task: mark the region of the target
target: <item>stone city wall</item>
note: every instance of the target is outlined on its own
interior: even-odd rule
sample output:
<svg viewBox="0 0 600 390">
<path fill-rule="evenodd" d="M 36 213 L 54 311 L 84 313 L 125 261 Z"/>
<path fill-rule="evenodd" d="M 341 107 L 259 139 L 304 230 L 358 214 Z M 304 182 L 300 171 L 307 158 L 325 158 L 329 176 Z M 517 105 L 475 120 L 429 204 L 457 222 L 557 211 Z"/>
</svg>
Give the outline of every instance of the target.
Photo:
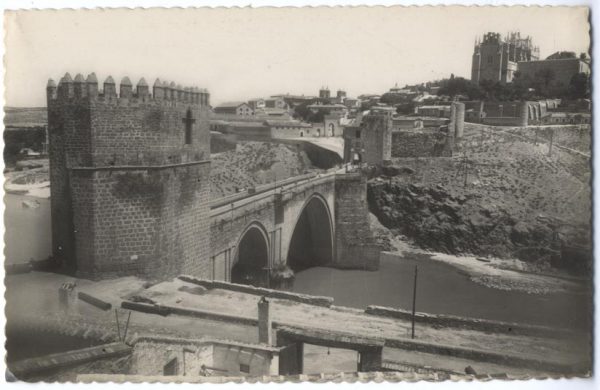
<svg viewBox="0 0 600 390">
<path fill-rule="evenodd" d="M 437 131 L 396 131 L 392 133 L 392 157 L 448 157 L 452 156 L 453 150 L 451 143 L 447 134 Z"/>
</svg>

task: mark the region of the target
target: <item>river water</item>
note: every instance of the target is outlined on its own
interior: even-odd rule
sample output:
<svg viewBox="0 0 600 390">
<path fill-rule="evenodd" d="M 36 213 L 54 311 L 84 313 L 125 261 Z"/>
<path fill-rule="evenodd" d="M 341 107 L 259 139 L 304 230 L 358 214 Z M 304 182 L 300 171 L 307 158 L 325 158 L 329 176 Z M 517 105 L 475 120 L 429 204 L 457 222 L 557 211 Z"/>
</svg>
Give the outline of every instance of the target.
<svg viewBox="0 0 600 390">
<path fill-rule="evenodd" d="M 429 259 L 427 255 L 409 253 L 402 258 L 383 253 L 379 271 L 372 272 L 318 267 L 297 272 L 292 291 L 309 294 L 331 296 L 337 305 L 364 309 L 369 304 L 410 310 L 412 305 L 414 266 L 418 263 L 418 277 L 416 307 L 417 311 L 441 314 L 448 314 L 512 322 L 520 322 L 591 330 L 592 295 L 591 288 L 578 293 L 564 292 L 545 294 L 529 294 L 518 291 L 507 291 L 486 287 L 470 280 L 468 276 L 451 265 Z M 7 263 L 20 263 L 32 260 L 43 260 L 51 254 L 50 200 L 14 194 L 5 194 L 5 254 Z M 23 200 L 40 202 L 38 208 L 28 208 L 23 206 Z"/>
<path fill-rule="evenodd" d="M 453 315 L 511 322 L 517 322 L 591 330 L 591 315 L 592 311 L 591 290 L 587 289 L 582 292 L 564 292 L 545 294 L 529 294 L 518 291 L 507 291 L 483 286 L 470 280 L 468 276 L 452 265 L 429 259 L 428 255 L 408 253 L 402 258 L 383 253 L 379 271 L 372 272 L 366 271 L 342 270 L 319 267 L 308 269 L 297 273 L 293 287 L 294 292 L 334 297 L 335 305 L 346 306 L 364 309 L 368 305 L 376 305 L 411 310 L 413 293 L 414 268 L 418 263 L 418 274 L 416 304 L 416 310 L 422 312 Z"/>
<path fill-rule="evenodd" d="M 4 199 L 5 210 L 4 217 L 5 234 L 4 238 L 5 246 L 4 253 L 7 264 L 25 263 L 31 260 L 44 260 L 48 258 L 52 252 L 51 241 L 51 230 L 50 199 L 40 198 L 22 195 L 12 194 L 5 194 Z M 39 204 L 38 208 L 31 208 L 24 206 L 23 201 L 31 202 L 31 204 Z"/>
</svg>

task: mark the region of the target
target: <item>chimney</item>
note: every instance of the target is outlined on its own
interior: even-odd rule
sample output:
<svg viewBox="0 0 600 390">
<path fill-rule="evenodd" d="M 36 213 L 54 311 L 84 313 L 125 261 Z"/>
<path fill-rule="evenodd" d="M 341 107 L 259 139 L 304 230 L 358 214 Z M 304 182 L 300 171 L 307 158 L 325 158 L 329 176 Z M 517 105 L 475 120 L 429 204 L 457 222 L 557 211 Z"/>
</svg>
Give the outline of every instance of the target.
<svg viewBox="0 0 600 390">
<path fill-rule="evenodd" d="M 268 302 L 264 296 L 258 301 L 258 330 L 259 342 L 264 344 L 271 345 L 273 344 L 271 328 L 272 328 L 272 323 L 270 315 L 269 300 Z"/>
</svg>

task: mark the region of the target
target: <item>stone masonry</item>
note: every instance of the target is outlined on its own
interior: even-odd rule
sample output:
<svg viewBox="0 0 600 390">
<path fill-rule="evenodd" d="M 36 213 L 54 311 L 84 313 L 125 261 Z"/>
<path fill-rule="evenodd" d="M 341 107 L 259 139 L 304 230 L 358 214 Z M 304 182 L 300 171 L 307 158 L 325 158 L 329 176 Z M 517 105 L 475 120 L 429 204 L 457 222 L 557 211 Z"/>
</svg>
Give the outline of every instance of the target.
<svg viewBox="0 0 600 390">
<path fill-rule="evenodd" d="M 248 231 L 255 233 L 250 244 L 265 247 L 265 253 L 260 265 L 261 270 L 281 267 L 307 249 L 302 246 L 310 245 L 312 255 L 320 264 L 343 268 L 377 269 L 380 249 L 374 244 L 369 230 L 365 177 L 354 174 L 316 175 L 310 178 L 300 176 L 285 192 L 270 190 L 211 207 L 210 190 L 210 146 L 208 93 L 195 88 L 185 88 L 157 80 L 151 90 L 142 78 L 134 89 L 127 76 L 120 82 L 119 95 L 112 77 L 108 77 L 100 92 L 95 75 L 72 77 L 67 73 L 57 86 L 51 79 L 47 85 L 53 255 L 66 272 L 93 279 L 130 275 L 162 280 L 185 274 L 207 279 L 230 280 L 234 265 L 242 258 L 249 260 L 248 253 L 238 250 Z M 380 142 L 368 148 L 390 156 L 389 141 L 384 145 Z M 373 131 L 390 130 L 375 116 Z"/>
<path fill-rule="evenodd" d="M 135 90 L 127 76 L 121 81 L 118 95 L 113 78 L 108 76 L 100 92 L 96 76 L 92 73 L 85 80 L 81 74 L 73 78 L 67 73 L 57 86 L 51 79 L 47 86 L 52 219 L 53 254 L 66 270 L 84 277 L 136 274 L 152 278 L 162 278 L 182 273 L 204 276 L 208 273 L 209 241 L 209 181 L 210 161 L 208 119 L 208 92 L 195 88 L 184 88 L 156 80 L 151 93 L 144 79 L 140 80 Z"/>
</svg>

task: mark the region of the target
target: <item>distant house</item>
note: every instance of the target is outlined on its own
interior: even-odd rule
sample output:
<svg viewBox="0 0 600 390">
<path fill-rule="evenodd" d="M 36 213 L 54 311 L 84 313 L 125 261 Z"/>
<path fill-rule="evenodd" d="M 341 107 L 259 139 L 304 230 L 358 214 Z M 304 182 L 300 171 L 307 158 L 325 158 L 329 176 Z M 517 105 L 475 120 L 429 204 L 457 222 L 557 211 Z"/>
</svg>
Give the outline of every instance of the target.
<svg viewBox="0 0 600 390">
<path fill-rule="evenodd" d="M 264 125 L 270 128 L 271 133 L 271 137 L 276 138 L 286 138 L 309 137 L 315 136 L 315 132 L 310 124 L 302 122 L 295 120 L 269 120 L 264 121 Z"/>
<path fill-rule="evenodd" d="M 19 152 L 20 155 L 24 157 L 31 158 L 35 158 L 41 156 L 41 153 L 35 151 L 30 148 L 22 148 Z"/>
<path fill-rule="evenodd" d="M 254 115 L 254 111 L 250 105 L 245 102 L 227 102 L 214 107 L 213 110 L 215 113 L 222 114 L 233 114 L 243 116 L 250 116 Z"/>
<path fill-rule="evenodd" d="M 442 105 L 425 105 L 417 107 L 417 113 L 418 115 L 434 117 L 444 117 L 448 118 L 450 115 L 450 106 Z"/>
<path fill-rule="evenodd" d="M 248 101 L 248 105 L 254 110 L 261 109 L 265 107 L 265 100 L 261 98 L 257 98 L 255 99 L 251 99 Z"/>
<path fill-rule="evenodd" d="M 272 108 L 264 107 L 266 108 L 261 108 L 256 110 L 255 113 L 256 116 L 267 117 L 273 117 L 283 119 L 291 119 L 291 115 L 287 109 Z"/>
<path fill-rule="evenodd" d="M 330 114 L 338 114 L 344 116 L 348 114 L 348 109 L 345 105 L 341 104 L 312 104 L 307 106 L 309 110 L 311 110 L 314 114 L 322 110 L 327 112 Z"/>
<path fill-rule="evenodd" d="M 265 107 L 266 108 L 278 109 L 285 110 L 289 109 L 288 105 L 282 97 L 272 97 L 264 99 Z"/>
</svg>

